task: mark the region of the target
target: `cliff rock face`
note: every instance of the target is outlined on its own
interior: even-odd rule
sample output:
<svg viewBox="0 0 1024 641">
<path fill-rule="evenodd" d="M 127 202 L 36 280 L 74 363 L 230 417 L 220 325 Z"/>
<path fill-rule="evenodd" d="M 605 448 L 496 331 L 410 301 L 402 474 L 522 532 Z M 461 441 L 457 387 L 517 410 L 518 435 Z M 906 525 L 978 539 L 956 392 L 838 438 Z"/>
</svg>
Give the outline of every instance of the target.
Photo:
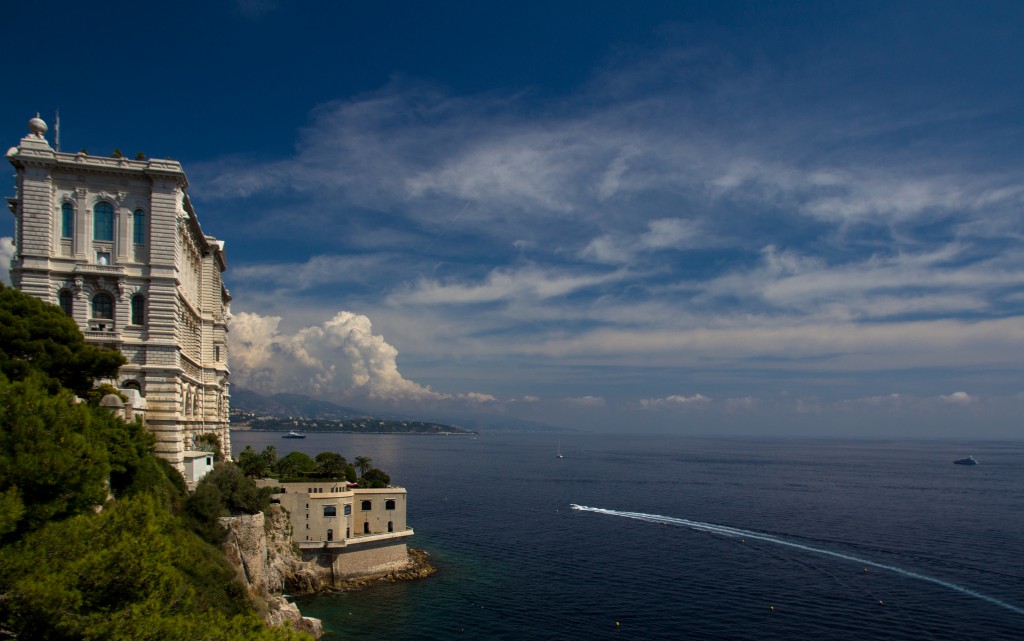
<svg viewBox="0 0 1024 641">
<path fill-rule="evenodd" d="M 238 570 L 239 576 L 264 619 L 269 625 L 286 625 L 309 633 L 318 638 L 324 634 L 319 620 L 302 616 L 295 604 L 287 602 L 281 594 L 286 590 L 305 593 L 318 591 L 322 587 L 315 569 L 302 561 L 288 537 L 289 521 L 278 506 L 271 506 L 269 520 L 262 513 L 221 518 L 220 523 L 230 531 L 223 547 L 227 556 Z"/>
</svg>

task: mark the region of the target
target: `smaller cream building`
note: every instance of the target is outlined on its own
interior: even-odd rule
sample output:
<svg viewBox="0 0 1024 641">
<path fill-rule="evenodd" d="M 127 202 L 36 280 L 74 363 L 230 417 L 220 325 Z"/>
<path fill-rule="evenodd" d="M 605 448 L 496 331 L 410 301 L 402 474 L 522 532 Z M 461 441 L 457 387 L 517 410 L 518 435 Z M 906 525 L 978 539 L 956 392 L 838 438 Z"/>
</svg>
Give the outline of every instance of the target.
<svg viewBox="0 0 1024 641">
<path fill-rule="evenodd" d="M 407 492 L 403 487 L 371 488 L 349 487 L 345 481 L 311 481 L 280 483 L 272 479 L 257 480 L 258 486 L 282 488 L 272 498 L 287 511 L 292 529 L 291 536 L 302 552 L 303 560 L 314 561 L 325 569 L 329 568 L 335 582 L 370 574 L 384 573 L 405 568 L 409 564 L 407 542 L 414 530 L 407 525 Z"/>
</svg>

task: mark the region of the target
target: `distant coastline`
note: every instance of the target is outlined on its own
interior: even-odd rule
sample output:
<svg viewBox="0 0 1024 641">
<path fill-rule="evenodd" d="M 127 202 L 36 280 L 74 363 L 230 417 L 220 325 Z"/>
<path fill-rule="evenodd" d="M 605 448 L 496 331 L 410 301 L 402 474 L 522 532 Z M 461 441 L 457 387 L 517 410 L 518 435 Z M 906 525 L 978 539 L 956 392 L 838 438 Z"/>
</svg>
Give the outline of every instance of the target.
<svg viewBox="0 0 1024 641">
<path fill-rule="evenodd" d="M 390 434 L 420 436 L 476 436 L 477 432 L 468 431 L 448 432 L 380 431 L 376 431 L 362 430 L 358 431 L 346 430 L 317 430 L 319 431 L 302 432 L 309 434 L 366 434 L 385 435 Z M 233 425 L 229 428 L 233 431 L 241 431 L 265 433 L 287 433 L 287 431 L 276 429 L 253 428 L 246 426 L 237 426 Z"/>
<path fill-rule="evenodd" d="M 445 424 L 411 420 L 359 419 L 290 419 L 263 417 L 231 424 L 230 429 L 258 432 L 278 432 L 282 433 L 295 432 L 306 434 L 328 433 L 333 434 L 343 433 L 350 434 L 394 434 L 450 436 L 474 435 L 476 432 Z"/>
</svg>

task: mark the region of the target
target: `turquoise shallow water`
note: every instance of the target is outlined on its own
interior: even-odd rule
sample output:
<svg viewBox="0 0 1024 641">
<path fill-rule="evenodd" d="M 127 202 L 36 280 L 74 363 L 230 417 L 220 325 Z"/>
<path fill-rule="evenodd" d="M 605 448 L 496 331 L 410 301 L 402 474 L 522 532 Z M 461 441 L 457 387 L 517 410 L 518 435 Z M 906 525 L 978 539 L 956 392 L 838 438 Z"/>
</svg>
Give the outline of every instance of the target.
<svg viewBox="0 0 1024 641">
<path fill-rule="evenodd" d="M 409 521 L 416 531 L 413 545 L 430 551 L 440 572 L 427 580 L 298 599 L 303 613 L 322 618 L 334 638 L 390 640 L 472 639 L 1024 639 L 1024 442 L 965 444 L 923 442 L 702 439 L 643 436 L 573 435 L 560 437 L 563 459 L 555 457 L 558 436 L 489 434 L 474 437 L 311 435 L 303 441 L 288 441 L 269 433 L 233 432 L 233 447 L 274 445 L 282 455 L 293 447 L 312 455 L 327 450 L 370 457 L 409 491 Z M 971 453 L 982 462 L 976 467 L 954 466 L 952 461 Z M 611 512 L 571 510 L 572 503 Z"/>
</svg>

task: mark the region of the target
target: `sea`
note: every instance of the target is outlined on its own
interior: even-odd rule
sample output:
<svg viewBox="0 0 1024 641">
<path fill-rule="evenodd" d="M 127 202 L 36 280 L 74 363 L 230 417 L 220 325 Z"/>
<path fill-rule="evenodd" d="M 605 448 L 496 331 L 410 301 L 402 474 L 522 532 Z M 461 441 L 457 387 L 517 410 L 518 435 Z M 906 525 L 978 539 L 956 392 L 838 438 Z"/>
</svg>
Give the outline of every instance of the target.
<svg viewBox="0 0 1024 641">
<path fill-rule="evenodd" d="M 971 442 L 708 438 L 643 435 L 484 433 L 468 436 L 309 434 L 305 440 L 282 440 L 279 433 L 233 431 L 233 450 L 274 445 L 281 456 L 294 449 L 311 455 L 335 450 L 350 459 L 365 455 L 408 490 L 408 519 L 415 532 L 410 545 L 427 551 L 439 572 L 423 580 L 294 598 L 304 614 L 322 619 L 330 639 L 396 641 L 445 640 L 851 640 L 1024 640 L 1024 442 Z M 972 454 L 980 463 L 975 466 L 953 465 L 954 460 Z"/>
</svg>

